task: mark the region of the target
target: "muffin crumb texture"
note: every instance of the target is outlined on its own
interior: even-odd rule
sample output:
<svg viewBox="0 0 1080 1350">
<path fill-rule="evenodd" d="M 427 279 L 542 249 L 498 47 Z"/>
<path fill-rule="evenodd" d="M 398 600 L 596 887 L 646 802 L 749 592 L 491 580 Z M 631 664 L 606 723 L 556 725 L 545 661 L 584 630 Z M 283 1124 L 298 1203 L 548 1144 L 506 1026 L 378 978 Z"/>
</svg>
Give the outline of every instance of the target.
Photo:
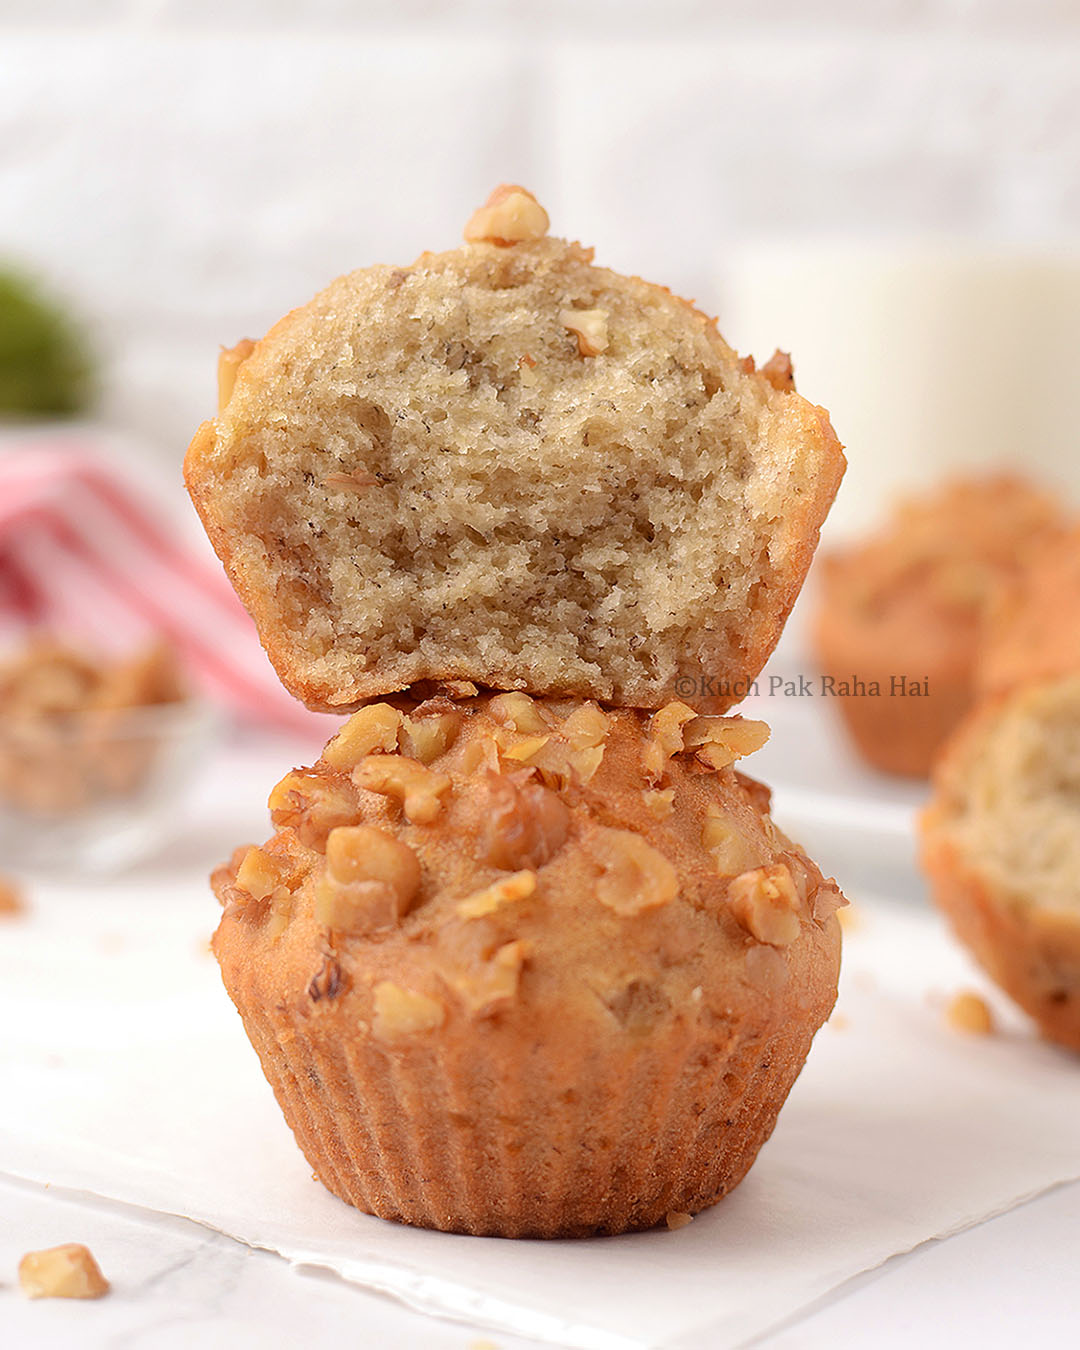
<svg viewBox="0 0 1080 1350">
<path fill-rule="evenodd" d="M 729 348 L 708 318 L 665 289 L 597 267 L 586 247 L 547 236 L 547 215 L 527 190 L 506 185 L 473 216 L 461 249 L 422 256 L 409 267 L 376 266 L 343 276 L 261 339 L 222 353 L 219 416 L 201 427 L 188 453 L 185 475 L 196 507 L 285 684 L 312 707 L 340 711 L 428 678 L 473 680 L 493 688 L 600 698 L 609 703 L 656 708 L 672 698 L 679 676 L 693 680 L 701 711 L 722 711 L 741 696 L 723 688 L 755 675 L 773 647 L 805 574 L 844 465 L 826 415 L 795 393 L 789 360 L 778 356 L 759 372 Z"/>
<path fill-rule="evenodd" d="M 241 848 L 213 879 L 225 911 L 214 944 L 228 988 L 291 1126 L 317 1174 L 342 1199 L 380 1216 L 459 1232 L 544 1236 L 619 1232 L 685 1217 L 718 1199 L 742 1177 L 765 1138 L 834 999 L 839 957 L 838 890 L 771 821 L 765 791 L 730 766 L 768 733 L 764 725 L 669 704 L 653 715 L 580 701 L 432 686 L 363 706 L 345 723 L 314 766 L 289 773 L 269 797 L 275 835 L 264 845 Z"/>
</svg>

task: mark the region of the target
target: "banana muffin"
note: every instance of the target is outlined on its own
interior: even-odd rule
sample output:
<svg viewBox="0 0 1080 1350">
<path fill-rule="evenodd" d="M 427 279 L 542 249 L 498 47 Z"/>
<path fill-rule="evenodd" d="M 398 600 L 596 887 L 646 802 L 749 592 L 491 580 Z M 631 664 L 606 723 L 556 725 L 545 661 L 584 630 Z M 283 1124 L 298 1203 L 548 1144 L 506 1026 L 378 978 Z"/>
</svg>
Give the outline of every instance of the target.
<svg viewBox="0 0 1080 1350">
<path fill-rule="evenodd" d="M 1032 549 L 1064 528 L 1064 515 L 1049 494 L 1019 479 L 1005 475 L 951 480 L 921 497 L 903 502 L 879 531 L 864 542 L 822 557 L 819 567 L 820 586 L 813 638 L 821 670 L 829 678 L 854 745 L 869 764 L 888 773 L 925 778 L 942 743 L 972 705 L 979 648 L 986 620 L 1000 587 L 1019 571 Z"/>
<path fill-rule="evenodd" d="M 199 428 L 186 457 L 185 479 L 201 518 L 284 684 L 312 709 L 346 710 L 424 679 L 465 679 L 492 688 L 575 696 L 656 709 L 677 693 L 716 713 L 740 700 L 772 650 L 804 578 L 845 463 L 825 412 L 795 393 L 790 361 L 779 353 L 760 370 L 725 344 L 712 320 L 662 287 L 596 267 L 591 249 L 547 235 L 548 215 L 525 189 L 504 186 L 468 222 L 465 246 L 402 266 L 374 266 L 340 278 L 253 343 L 247 340 L 221 356 L 219 414 Z"/>
<path fill-rule="evenodd" d="M 922 853 L 937 902 L 987 972 L 1038 1024 L 1044 1036 L 1080 1052 L 1080 670 L 1030 682 L 982 702 L 949 743 L 935 771 L 933 799 L 922 820 Z"/>
<path fill-rule="evenodd" d="M 461 1233 L 547 1237 L 626 1232 L 701 1210 L 738 1184 L 765 1141 L 837 994 L 840 892 L 771 821 L 766 790 L 731 767 L 768 735 L 762 723 L 699 714 L 680 701 L 648 714 L 455 684 L 367 703 L 345 724 L 314 767 L 291 772 L 270 795 L 274 835 L 264 846 L 241 848 L 213 877 L 224 911 L 214 944 L 225 982 L 299 1145 L 323 1183 L 346 1202 L 384 1218 Z"/>
</svg>

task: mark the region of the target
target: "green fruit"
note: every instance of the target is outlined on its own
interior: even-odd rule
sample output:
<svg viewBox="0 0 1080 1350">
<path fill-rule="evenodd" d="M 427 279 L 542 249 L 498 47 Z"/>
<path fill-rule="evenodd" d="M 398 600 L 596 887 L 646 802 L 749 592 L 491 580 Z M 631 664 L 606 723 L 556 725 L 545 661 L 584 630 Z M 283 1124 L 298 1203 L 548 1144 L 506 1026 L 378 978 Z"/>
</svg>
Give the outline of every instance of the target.
<svg viewBox="0 0 1080 1350">
<path fill-rule="evenodd" d="M 0 416 L 72 415 L 84 411 L 93 398 L 93 366 L 83 337 L 74 321 L 26 277 L 12 270 L 0 270 Z"/>
</svg>

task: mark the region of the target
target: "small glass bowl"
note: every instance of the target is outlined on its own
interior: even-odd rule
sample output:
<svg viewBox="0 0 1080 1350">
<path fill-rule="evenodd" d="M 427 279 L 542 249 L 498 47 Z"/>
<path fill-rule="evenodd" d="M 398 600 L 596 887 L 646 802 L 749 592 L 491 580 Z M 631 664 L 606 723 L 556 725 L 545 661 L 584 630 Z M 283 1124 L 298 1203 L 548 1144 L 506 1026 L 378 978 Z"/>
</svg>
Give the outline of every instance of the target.
<svg viewBox="0 0 1080 1350">
<path fill-rule="evenodd" d="M 208 704 L 189 700 L 174 703 L 117 709 L 98 709 L 53 717 L 16 718 L 0 716 L 0 866 L 98 873 L 118 870 L 149 854 L 175 832 L 183 811 L 186 793 L 214 738 L 219 716 Z"/>
</svg>

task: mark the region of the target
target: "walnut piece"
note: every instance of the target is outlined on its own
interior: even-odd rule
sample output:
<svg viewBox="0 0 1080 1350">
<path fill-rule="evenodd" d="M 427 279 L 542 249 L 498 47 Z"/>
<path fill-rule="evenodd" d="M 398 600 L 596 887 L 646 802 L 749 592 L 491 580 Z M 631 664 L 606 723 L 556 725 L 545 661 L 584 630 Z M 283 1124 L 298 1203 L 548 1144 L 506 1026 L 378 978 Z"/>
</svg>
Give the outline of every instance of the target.
<svg viewBox="0 0 1080 1350">
<path fill-rule="evenodd" d="M 588 750 L 602 746 L 606 740 L 610 729 L 610 720 L 595 703 L 587 702 L 579 707 L 563 723 L 560 729 L 560 734 L 574 751 Z"/>
<path fill-rule="evenodd" d="M 485 242 L 505 247 L 520 242 L 537 240 L 545 236 L 550 224 L 548 215 L 533 195 L 520 185 L 502 184 L 495 188 L 484 205 L 475 211 L 465 227 L 464 237 L 467 242 Z"/>
<path fill-rule="evenodd" d="M 651 738 L 643 751 L 643 765 L 646 776 L 654 783 L 660 779 L 669 759 L 684 748 L 682 726 L 698 717 L 695 711 L 683 702 L 673 701 L 655 713 L 650 722 Z"/>
<path fill-rule="evenodd" d="M 529 897 L 535 892 L 537 880 L 535 872 L 525 869 L 504 878 L 458 902 L 456 909 L 459 916 L 468 919 L 487 917 L 506 905 Z"/>
<path fill-rule="evenodd" d="M 254 846 L 248 849 L 236 872 L 235 885 L 256 900 L 263 900 L 270 896 L 278 886 L 283 885 L 285 870 L 281 860 L 272 856 L 260 848 Z"/>
<path fill-rule="evenodd" d="M 18 1270 L 20 1284 L 25 1294 L 31 1298 L 53 1297 L 87 1299 L 101 1297 L 109 1291 L 110 1286 L 89 1249 L 82 1244 L 68 1243 L 53 1248 L 27 1253 L 21 1259 Z"/>
<path fill-rule="evenodd" d="M 990 1035 L 994 1030 L 994 1023 L 991 1011 L 985 1000 L 977 993 L 970 991 L 963 991 L 954 996 L 950 1001 L 946 1010 L 947 1023 L 953 1030 L 974 1035 Z"/>
<path fill-rule="evenodd" d="M 451 976 L 449 981 L 474 1015 L 483 1015 L 508 1002 L 517 995 L 521 970 L 528 954 L 528 946 L 524 941 L 516 940 L 499 947 L 490 960 L 472 972 Z"/>
<path fill-rule="evenodd" d="M 714 855 L 719 873 L 726 876 L 735 877 L 759 866 L 762 860 L 757 852 L 719 805 L 712 803 L 708 807 L 702 829 L 702 845 Z"/>
<path fill-rule="evenodd" d="M 332 829 L 355 822 L 358 814 L 357 800 L 350 784 L 331 781 L 314 771 L 293 770 L 272 791 L 268 802 L 272 822 L 277 829 L 293 828 L 305 847 L 321 850 Z"/>
<path fill-rule="evenodd" d="M 365 757 L 378 750 L 390 753 L 397 749 L 398 731 L 403 715 L 385 702 L 365 706 L 351 717 L 323 750 L 323 760 L 332 767 L 349 773 Z"/>
<path fill-rule="evenodd" d="M 599 826 L 589 840 L 589 850 L 602 869 L 596 884 L 596 896 L 599 901 L 622 916 L 630 917 L 652 908 L 662 906 L 675 898 L 679 889 L 678 875 L 669 860 L 655 848 L 632 831 Z"/>
<path fill-rule="evenodd" d="M 700 716 L 687 723 L 683 729 L 683 748 L 696 749 L 698 759 L 717 769 L 725 768 L 737 760 L 761 748 L 769 739 L 770 729 L 766 723 L 740 717 Z"/>
<path fill-rule="evenodd" d="M 693 1216 L 689 1213 L 677 1211 L 671 1211 L 665 1217 L 665 1223 L 667 1228 L 672 1231 L 676 1231 L 689 1225 L 693 1220 Z"/>
<path fill-rule="evenodd" d="M 420 889 L 421 875 L 419 861 L 411 848 L 375 826 L 355 825 L 336 829 L 327 837 L 326 870 L 317 885 L 315 895 L 315 920 L 337 932 L 359 935 L 397 924 L 414 905 Z"/>
<path fill-rule="evenodd" d="M 463 716 L 458 710 L 417 716 L 403 715 L 398 737 L 399 744 L 403 753 L 425 765 L 429 765 L 452 746 L 459 732 Z"/>
<path fill-rule="evenodd" d="M 791 355 L 778 349 L 761 368 L 761 374 L 777 391 L 782 392 L 794 391 L 795 385 Z"/>
<path fill-rule="evenodd" d="M 481 784 L 486 797 L 482 841 L 483 858 L 494 866 L 507 870 L 536 869 L 541 867 L 563 847 L 569 831 L 570 813 L 564 802 L 544 785 L 518 775 L 502 776 L 488 773 Z"/>
<path fill-rule="evenodd" d="M 799 915 L 800 903 L 789 868 L 783 862 L 748 871 L 734 877 L 728 885 L 727 900 L 733 914 L 742 927 L 760 942 L 776 947 L 788 946 L 800 936 L 801 926 Z"/>
<path fill-rule="evenodd" d="M 577 339 L 579 355 L 586 358 L 601 354 L 609 347 L 608 324 L 609 312 L 603 308 L 585 309 L 574 309 L 570 308 L 561 310 L 559 317 L 560 324 L 574 334 Z"/>
<path fill-rule="evenodd" d="M 233 348 L 222 348 L 219 355 L 217 371 L 218 387 L 218 412 L 222 411 L 231 399 L 239 369 L 253 352 L 256 343 L 249 339 L 242 339 Z"/>
<path fill-rule="evenodd" d="M 494 696 L 487 705 L 487 710 L 492 719 L 498 723 L 520 733 L 528 735 L 541 735 L 551 730 L 551 724 L 543 714 L 541 705 L 525 693 L 518 691 L 512 691 Z"/>
<path fill-rule="evenodd" d="M 383 795 L 391 796 L 401 801 L 406 818 L 412 823 L 425 824 L 432 822 L 441 811 L 441 798 L 450 790 L 451 780 L 447 775 L 433 772 L 418 761 L 397 754 L 371 755 L 358 764 L 351 777 L 358 787 Z"/>
<path fill-rule="evenodd" d="M 648 811 L 657 820 L 665 820 L 673 814 L 675 789 L 669 788 L 664 790 L 650 789 L 644 789 L 642 794 Z"/>
<path fill-rule="evenodd" d="M 382 981 L 374 986 L 374 1016 L 371 1033 L 379 1040 L 389 1040 L 437 1029 L 445 1022 L 445 1009 L 442 1003 L 426 995 L 409 990 L 389 981 Z"/>
</svg>

